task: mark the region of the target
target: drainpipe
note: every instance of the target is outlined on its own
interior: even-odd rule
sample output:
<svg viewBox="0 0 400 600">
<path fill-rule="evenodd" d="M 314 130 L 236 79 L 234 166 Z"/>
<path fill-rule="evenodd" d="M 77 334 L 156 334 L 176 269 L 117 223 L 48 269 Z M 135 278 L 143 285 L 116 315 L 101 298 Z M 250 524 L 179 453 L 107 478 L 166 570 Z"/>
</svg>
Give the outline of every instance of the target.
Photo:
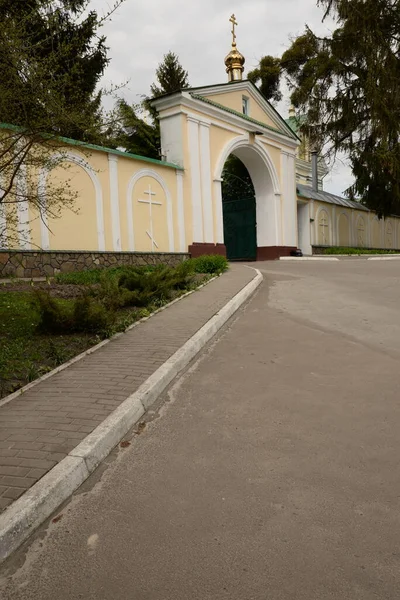
<svg viewBox="0 0 400 600">
<path fill-rule="evenodd" d="M 312 172 L 312 190 L 318 192 L 318 154 L 316 150 L 311 151 Z"/>
</svg>

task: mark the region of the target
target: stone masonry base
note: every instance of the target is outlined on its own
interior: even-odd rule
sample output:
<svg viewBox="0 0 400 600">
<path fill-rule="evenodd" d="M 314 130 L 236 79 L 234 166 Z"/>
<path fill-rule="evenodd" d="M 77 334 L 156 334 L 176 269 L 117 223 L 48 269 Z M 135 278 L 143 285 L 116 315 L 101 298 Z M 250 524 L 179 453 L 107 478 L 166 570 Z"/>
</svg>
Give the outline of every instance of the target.
<svg viewBox="0 0 400 600">
<path fill-rule="evenodd" d="M 13 277 L 25 278 L 53 276 L 61 272 L 70 272 L 92 268 L 101 268 L 128 265 L 140 266 L 145 265 L 165 264 L 175 266 L 190 257 L 188 253 L 145 253 L 123 252 L 97 252 L 75 251 L 34 251 L 0 250 L 0 278 Z"/>
</svg>

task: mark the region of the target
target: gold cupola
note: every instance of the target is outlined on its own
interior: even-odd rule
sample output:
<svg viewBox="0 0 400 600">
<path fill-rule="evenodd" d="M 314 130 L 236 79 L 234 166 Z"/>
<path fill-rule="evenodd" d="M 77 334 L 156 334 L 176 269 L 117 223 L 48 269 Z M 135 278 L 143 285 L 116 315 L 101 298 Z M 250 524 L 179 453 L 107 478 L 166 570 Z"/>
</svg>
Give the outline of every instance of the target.
<svg viewBox="0 0 400 600">
<path fill-rule="evenodd" d="M 235 28 L 238 24 L 236 20 L 234 13 L 229 20 L 232 24 L 232 48 L 230 52 L 225 59 L 226 71 L 228 74 L 228 81 L 230 82 L 241 81 L 244 69 L 245 57 L 238 51 L 236 43 L 236 37 Z"/>
</svg>

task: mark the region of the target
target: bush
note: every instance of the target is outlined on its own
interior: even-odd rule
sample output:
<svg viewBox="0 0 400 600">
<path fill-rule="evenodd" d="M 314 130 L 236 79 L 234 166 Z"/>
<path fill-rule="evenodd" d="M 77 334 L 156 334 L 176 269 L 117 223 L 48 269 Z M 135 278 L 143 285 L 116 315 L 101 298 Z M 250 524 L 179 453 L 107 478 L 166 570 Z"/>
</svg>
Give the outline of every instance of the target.
<svg viewBox="0 0 400 600">
<path fill-rule="evenodd" d="M 91 285 L 100 284 L 104 279 L 115 278 L 119 279 L 120 276 L 124 274 L 135 273 L 143 273 L 154 270 L 157 267 L 151 266 L 120 266 L 116 267 L 99 269 L 90 269 L 68 273 L 60 273 L 55 278 L 56 283 L 62 284 L 81 285 Z"/>
<path fill-rule="evenodd" d="M 38 327 L 42 332 L 57 334 L 68 334 L 80 332 L 87 333 L 101 333 L 109 326 L 112 321 L 111 315 L 102 304 L 95 301 L 93 297 L 86 295 L 69 302 L 57 300 L 49 295 L 49 293 L 41 291 L 35 291 L 35 304 L 39 314 L 39 323 Z"/>
<path fill-rule="evenodd" d="M 65 333 L 71 331 L 73 324 L 73 317 L 71 307 L 67 304 L 59 301 L 53 298 L 46 292 L 40 291 L 39 290 L 34 292 L 34 302 L 39 314 L 39 321 L 38 328 L 45 332 L 52 333 Z"/>
<path fill-rule="evenodd" d="M 84 332 L 99 333 L 105 331 L 111 323 L 111 315 L 102 304 L 98 303 L 90 295 L 86 295 L 75 300 L 73 316 L 73 323 L 74 331 L 79 332 Z"/>
<path fill-rule="evenodd" d="M 228 262 L 225 256 L 217 255 L 205 255 L 192 260 L 194 264 L 194 269 L 196 273 L 209 274 L 216 275 L 222 273 L 228 269 Z"/>
</svg>

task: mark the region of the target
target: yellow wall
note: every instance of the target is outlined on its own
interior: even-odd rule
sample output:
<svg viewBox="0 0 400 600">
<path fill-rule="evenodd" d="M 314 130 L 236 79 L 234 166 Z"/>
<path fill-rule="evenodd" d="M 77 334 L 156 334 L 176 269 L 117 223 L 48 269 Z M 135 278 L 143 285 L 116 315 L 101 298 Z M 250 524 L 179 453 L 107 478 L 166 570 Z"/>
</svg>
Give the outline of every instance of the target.
<svg viewBox="0 0 400 600">
<path fill-rule="evenodd" d="M 242 113 L 242 97 L 245 96 L 249 98 L 249 115 L 250 117 L 277 129 L 278 128 L 276 124 L 266 113 L 254 96 L 242 91 L 227 91 L 226 93 L 220 94 L 210 95 L 209 99 L 222 105 Z M 202 95 L 206 97 L 205 93 Z"/>
<path fill-rule="evenodd" d="M 59 218 L 49 218 L 48 222 L 50 245 L 50 250 L 98 250 L 98 244 L 95 191 L 89 175 L 80 167 L 72 163 L 68 163 L 68 170 L 61 168 L 56 169 L 52 174 L 52 178 L 56 178 L 60 182 L 64 182 L 66 187 L 70 185 L 72 192 L 76 191 L 78 195 L 72 208 L 62 208 L 59 214 Z"/>
</svg>

